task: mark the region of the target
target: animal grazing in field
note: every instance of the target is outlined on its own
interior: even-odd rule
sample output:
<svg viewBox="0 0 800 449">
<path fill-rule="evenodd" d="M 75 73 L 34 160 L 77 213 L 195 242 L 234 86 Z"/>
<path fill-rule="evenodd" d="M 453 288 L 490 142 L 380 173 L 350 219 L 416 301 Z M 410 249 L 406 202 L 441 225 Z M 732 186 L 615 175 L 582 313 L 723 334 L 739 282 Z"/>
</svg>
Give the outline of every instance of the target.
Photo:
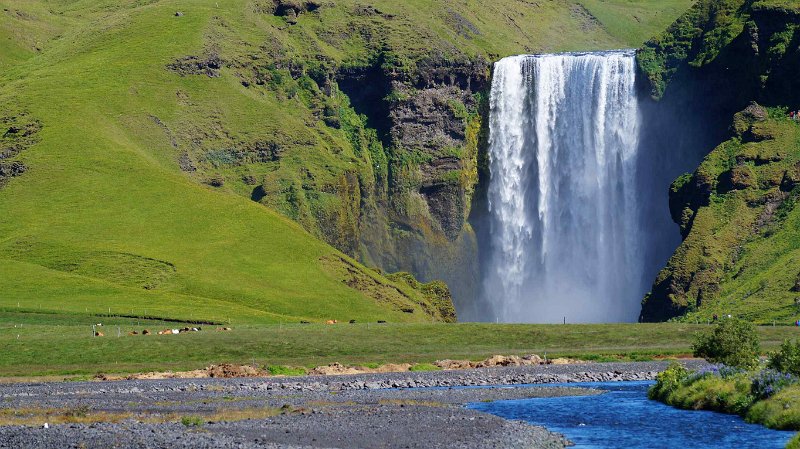
<svg viewBox="0 0 800 449">
<path fill-rule="evenodd" d="M 132 331 L 127 334 L 132 336 L 134 335 L 138 335 L 139 334 L 138 331 Z"/>
<path fill-rule="evenodd" d="M 329 325 L 338 324 L 338 320 L 329 320 L 325 322 Z"/>
<path fill-rule="evenodd" d="M 95 334 L 96 337 L 104 337 L 104 334 L 102 332 L 98 331 L 96 331 Z"/>
<path fill-rule="evenodd" d="M 146 329 L 142 331 L 142 335 L 150 335 L 151 332 L 147 329 Z"/>
</svg>

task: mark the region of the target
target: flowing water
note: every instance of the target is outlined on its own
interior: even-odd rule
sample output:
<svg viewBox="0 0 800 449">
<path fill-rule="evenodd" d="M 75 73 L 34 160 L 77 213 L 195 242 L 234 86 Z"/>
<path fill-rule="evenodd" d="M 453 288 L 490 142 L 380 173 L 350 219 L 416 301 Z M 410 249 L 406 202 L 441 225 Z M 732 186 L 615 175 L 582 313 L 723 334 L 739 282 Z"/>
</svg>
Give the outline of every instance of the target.
<svg viewBox="0 0 800 449">
<path fill-rule="evenodd" d="M 634 51 L 613 51 L 609 52 L 508 57 L 496 63 L 491 94 L 489 152 L 491 177 L 488 190 L 490 249 L 483 280 L 483 304 L 491 316 L 484 316 L 484 320 L 511 322 L 621 322 L 637 320 L 647 274 L 642 255 L 645 237 L 640 221 L 640 194 L 637 188 L 640 116 L 635 87 L 636 64 Z"/>
<path fill-rule="evenodd" d="M 726 448 L 749 449 L 782 449 L 793 435 L 793 432 L 771 430 L 759 425 L 747 423 L 737 416 L 705 411 L 684 411 L 647 399 L 646 390 L 653 382 L 617 382 L 610 383 L 570 384 L 570 386 L 582 386 L 601 389 L 608 392 L 594 396 L 543 398 L 472 404 L 470 408 L 493 414 L 508 419 L 522 420 L 563 434 L 576 444 L 576 448 L 593 449 L 610 448 L 651 449 L 665 448 L 708 449 Z"/>
</svg>

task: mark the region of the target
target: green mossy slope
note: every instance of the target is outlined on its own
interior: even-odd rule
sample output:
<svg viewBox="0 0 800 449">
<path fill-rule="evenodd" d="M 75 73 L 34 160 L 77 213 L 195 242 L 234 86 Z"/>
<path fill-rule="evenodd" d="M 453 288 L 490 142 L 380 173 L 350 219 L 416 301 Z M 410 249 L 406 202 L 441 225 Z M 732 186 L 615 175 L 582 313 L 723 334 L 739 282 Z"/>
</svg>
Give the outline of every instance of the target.
<svg viewBox="0 0 800 449">
<path fill-rule="evenodd" d="M 790 323 L 800 317 L 798 286 L 800 236 L 797 232 L 800 214 L 796 207 L 798 170 L 800 159 L 800 122 L 789 119 L 788 112 L 800 108 L 800 33 L 798 7 L 794 2 L 725 0 L 708 0 L 697 5 L 665 33 L 647 43 L 640 53 L 642 68 L 650 78 L 653 96 L 659 97 L 693 84 L 696 93 L 706 96 L 695 100 L 701 104 L 716 104 L 718 114 L 732 113 L 731 108 L 744 109 L 735 115 L 730 126 L 730 139 L 711 151 L 695 172 L 680 177 L 673 183 L 670 193 L 670 205 L 673 218 L 680 226 L 684 240 L 656 280 L 652 291 L 643 302 L 642 321 L 654 321 L 675 318 L 694 321 L 730 314 L 761 323 Z"/>
</svg>

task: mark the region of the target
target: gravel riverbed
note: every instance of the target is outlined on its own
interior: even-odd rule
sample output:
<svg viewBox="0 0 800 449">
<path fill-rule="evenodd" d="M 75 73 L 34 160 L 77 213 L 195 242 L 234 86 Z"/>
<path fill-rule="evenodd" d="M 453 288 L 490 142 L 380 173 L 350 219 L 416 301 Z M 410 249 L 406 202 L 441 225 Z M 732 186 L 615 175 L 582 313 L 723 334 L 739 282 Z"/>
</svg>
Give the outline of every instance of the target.
<svg viewBox="0 0 800 449">
<path fill-rule="evenodd" d="M 298 378 L 271 378 L 135 380 L 128 381 L 14 384 L 0 386 L 0 419 L 4 425 L 0 427 L 0 448 L 343 448 L 564 448 L 568 443 L 563 437 L 539 427 L 503 419 L 468 409 L 463 405 L 474 402 L 569 395 L 599 394 L 597 390 L 566 387 L 550 387 L 545 384 L 605 381 L 649 380 L 666 367 L 667 362 L 636 362 L 553 365 L 479 369 L 460 371 L 413 372 Z M 703 362 L 687 361 L 689 365 L 699 366 Z M 451 388 L 481 386 L 488 388 Z"/>
</svg>

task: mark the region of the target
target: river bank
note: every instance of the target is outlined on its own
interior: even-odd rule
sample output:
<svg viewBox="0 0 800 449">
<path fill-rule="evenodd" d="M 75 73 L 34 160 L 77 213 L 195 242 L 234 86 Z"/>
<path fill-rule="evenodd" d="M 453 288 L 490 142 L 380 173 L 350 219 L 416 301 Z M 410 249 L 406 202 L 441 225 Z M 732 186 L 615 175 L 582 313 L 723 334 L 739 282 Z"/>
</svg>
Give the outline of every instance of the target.
<svg viewBox="0 0 800 449">
<path fill-rule="evenodd" d="M 800 387 L 796 376 L 763 367 L 748 371 L 743 369 L 714 365 L 696 371 L 675 365 L 668 368 L 659 375 L 656 383 L 649 393 L 650 398 L 679 409 L 692 410 L 709 410 L 734 415 L 738 415 L 748 422 L 762 425 L 771 429 L 796 431 L 800 429 L 800 408 L 797 404 L 800 396 Z M 793 448 L 800 448 L 800 435 L 797 435 L 788 447 Z"/>
<path fill-rule="evenodd" d="M 547 383 L 565 383 L 596 380 L 649 380 L 667 366 L 667 362 L 638 362 L 532 366 L 451 371 L 281 378 L 133 380 L 127 381 L 18 384 L 0 386 L 0 443 L 0 447 L 109 447 L 258 447 L 263 448 L 286 447 L 341 448 L 381 447 L 392 448 L 418 447 L 441 448 L 494 447 L 560 448 L 566 445 L 565 439 L 542 428 L 500 418 L 465 408 L 465 404 L 499 400 L 598 393 L 594 390 L 546 387 Z M 447 388 L 478 385 L 494 388 Z M 689 366 L 700 366 L 704 362 L 688 361 Z M 543 386 L 524 386 L 533 382 Z"/>
</svg>

